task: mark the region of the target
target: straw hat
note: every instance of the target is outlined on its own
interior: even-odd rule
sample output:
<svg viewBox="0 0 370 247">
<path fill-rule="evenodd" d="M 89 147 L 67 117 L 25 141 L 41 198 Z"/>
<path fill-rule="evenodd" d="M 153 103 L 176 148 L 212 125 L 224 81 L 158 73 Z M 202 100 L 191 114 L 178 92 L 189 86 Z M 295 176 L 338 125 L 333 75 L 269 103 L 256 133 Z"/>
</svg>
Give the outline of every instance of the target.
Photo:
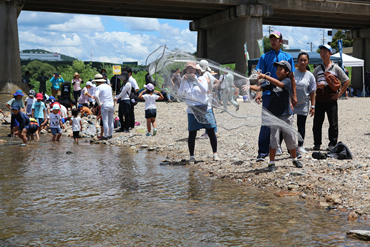
<svg viewBox="0 0 370 247">
<path fill-rule="evenodd" d="M 79 72 L 75 72 L 73 78 L 77 77 L 75 76 L 79 76 L 81 75 L 77 73 Z"/>
<path fill-rule="evenodd" d="M 199 63 L 195 66 L 203 73 L 207 71 L 211 72 L 211 70 L 209 66 L 209 64 L 207 60 L 201 60 L 200 63 Z"/>
<path fill-rule="evenodd" d="M 106 81 L 101 74 L 96 74 L 93 81 L 91 82 L 103 83 L 101 82 L 106 82 Z"/>
</svg>

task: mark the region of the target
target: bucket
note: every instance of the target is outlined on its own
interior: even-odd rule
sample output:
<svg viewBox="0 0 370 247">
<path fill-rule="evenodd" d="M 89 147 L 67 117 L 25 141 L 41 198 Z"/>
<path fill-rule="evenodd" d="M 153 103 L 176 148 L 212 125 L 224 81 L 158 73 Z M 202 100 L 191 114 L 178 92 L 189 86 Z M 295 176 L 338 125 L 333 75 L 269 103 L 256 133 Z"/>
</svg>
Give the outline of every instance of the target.
<svg viewBox="0 0 370 247">
<path fill-rule="evenodd" d="M 137 129 L 136 127 L 137 134 L 143 134 L 148 130 L 144 127 L 138 127 Z"/>
</svg>

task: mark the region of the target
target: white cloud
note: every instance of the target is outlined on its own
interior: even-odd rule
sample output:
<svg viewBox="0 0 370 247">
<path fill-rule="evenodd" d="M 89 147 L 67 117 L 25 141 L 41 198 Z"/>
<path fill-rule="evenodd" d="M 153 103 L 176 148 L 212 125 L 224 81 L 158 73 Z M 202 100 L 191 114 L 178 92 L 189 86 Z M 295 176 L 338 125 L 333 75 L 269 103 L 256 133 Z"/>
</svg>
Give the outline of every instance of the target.
<svg viewBox="0 0 370 247">
<path fill-rule="evenodd" d="M 71 19 L 64 23 L 59 24 L 55 24 L 49 25 L 48 30 L 63 32 L 79 32 L 104 31 L 105 29 L 101 21 L 101 18 L 97 16 L 78 15 L 74 15 Z"/>
<path fill-rule="evenodd" d="M 159 23 L 158 19 L 150 18 L 142 18 L 126 17 L 122 17 L 120 18 L 114 18 L 117 20 L 124 22 L 126 27 L 127 28 L 131 31 L 159 31 L 161 27 L 160 23 Z"/>
</svg>

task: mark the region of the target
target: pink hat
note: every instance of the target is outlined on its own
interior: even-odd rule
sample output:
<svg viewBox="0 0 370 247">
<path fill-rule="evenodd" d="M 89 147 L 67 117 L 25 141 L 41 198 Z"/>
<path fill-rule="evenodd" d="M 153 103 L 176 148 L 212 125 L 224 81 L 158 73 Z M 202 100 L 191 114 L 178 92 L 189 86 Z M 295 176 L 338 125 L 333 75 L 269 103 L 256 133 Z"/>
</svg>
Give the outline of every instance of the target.
<svg viewBox="0 0 370 247">
<path fill-rule="evenodd" d="M 152 91 L 154 90 L 154 85 L 150 83 L 146 84 L 148 85 L 144 85 L 144 86 L 147 90 Z"/>
</svg>

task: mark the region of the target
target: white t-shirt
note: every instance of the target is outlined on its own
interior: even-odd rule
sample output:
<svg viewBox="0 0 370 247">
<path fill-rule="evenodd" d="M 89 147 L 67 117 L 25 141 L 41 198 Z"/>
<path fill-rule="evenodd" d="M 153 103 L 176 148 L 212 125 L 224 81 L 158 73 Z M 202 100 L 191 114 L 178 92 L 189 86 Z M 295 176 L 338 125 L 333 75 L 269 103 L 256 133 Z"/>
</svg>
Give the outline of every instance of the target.
<svg viewBox="0 0 370 247">
<path fill-rule="evenodd" d="M 50 124 L 50 128 L 56 128 L 60 127 L 60 123 L 61 117 L 59 114 L 54 114 L 52 111 L 49 115 Z"/>
<path fill-rule="evenodd" d="M 89 98 L 86 94 L 88 91 L 87 87 L 86 87 L 82 89 L 81 94 L 78 100 L 78 101 L 80 104 L 84 104 L 88 103 Z"/>
<path fill-rule="evenodd" d="M 27 97 L 26 100 L 27 104 L 26 109 L 26 114 L 28 115 L 32 115 L 32 106 L 34 101 L 36 101 L 34 96 L 33 98 Z"/>
<path fill-rule="evenodd" d="M 113 108 L 114 104 L 112 94 L 112 87 L 106 84 L 100 84 L 97 88 L 95 96 L 96 98 L 96 102 L 103 108 Z"/>
<path fill-rule="evenodd" d="M 73 117 L 71 118 L 72 122 L 72 131 L 81 131 L 81 118 L 79 117 Z"/>
<path fill-rule="evenodd" d="M 60 105 L 60 112 L 61 118 L 65 118 L 68 117 L 68 113 L 66 107 L 62 105 Z"/>
<path fill-rule="evenodd" d="M 150 109 L 156 109 L 156 101 L 160 96 L 157 95 L 153 93 L 152 95 L 148 94 L 145 94 L 141 97 L 143 97 L 145 101 L 145 110 Z"/>
<path fill-rule="evenodd" d="M 89 89 L 88 90 L 88 91 L 91 96 L 94 96 L 96 92 L 96 85 L 92 84 L 91 88 Z M 94 99 L 89 97 L 89 102 L 94 102 L 95 100 Z"/>
<path fill-rule="evenodd" d="M 133 87 L 135 91 L 140 89 L 137 83 L 136 79 L 134 79 L 131 75 L 129 78 L 129 82 L 131 83 L 132 89 Z"/>
</svg>

